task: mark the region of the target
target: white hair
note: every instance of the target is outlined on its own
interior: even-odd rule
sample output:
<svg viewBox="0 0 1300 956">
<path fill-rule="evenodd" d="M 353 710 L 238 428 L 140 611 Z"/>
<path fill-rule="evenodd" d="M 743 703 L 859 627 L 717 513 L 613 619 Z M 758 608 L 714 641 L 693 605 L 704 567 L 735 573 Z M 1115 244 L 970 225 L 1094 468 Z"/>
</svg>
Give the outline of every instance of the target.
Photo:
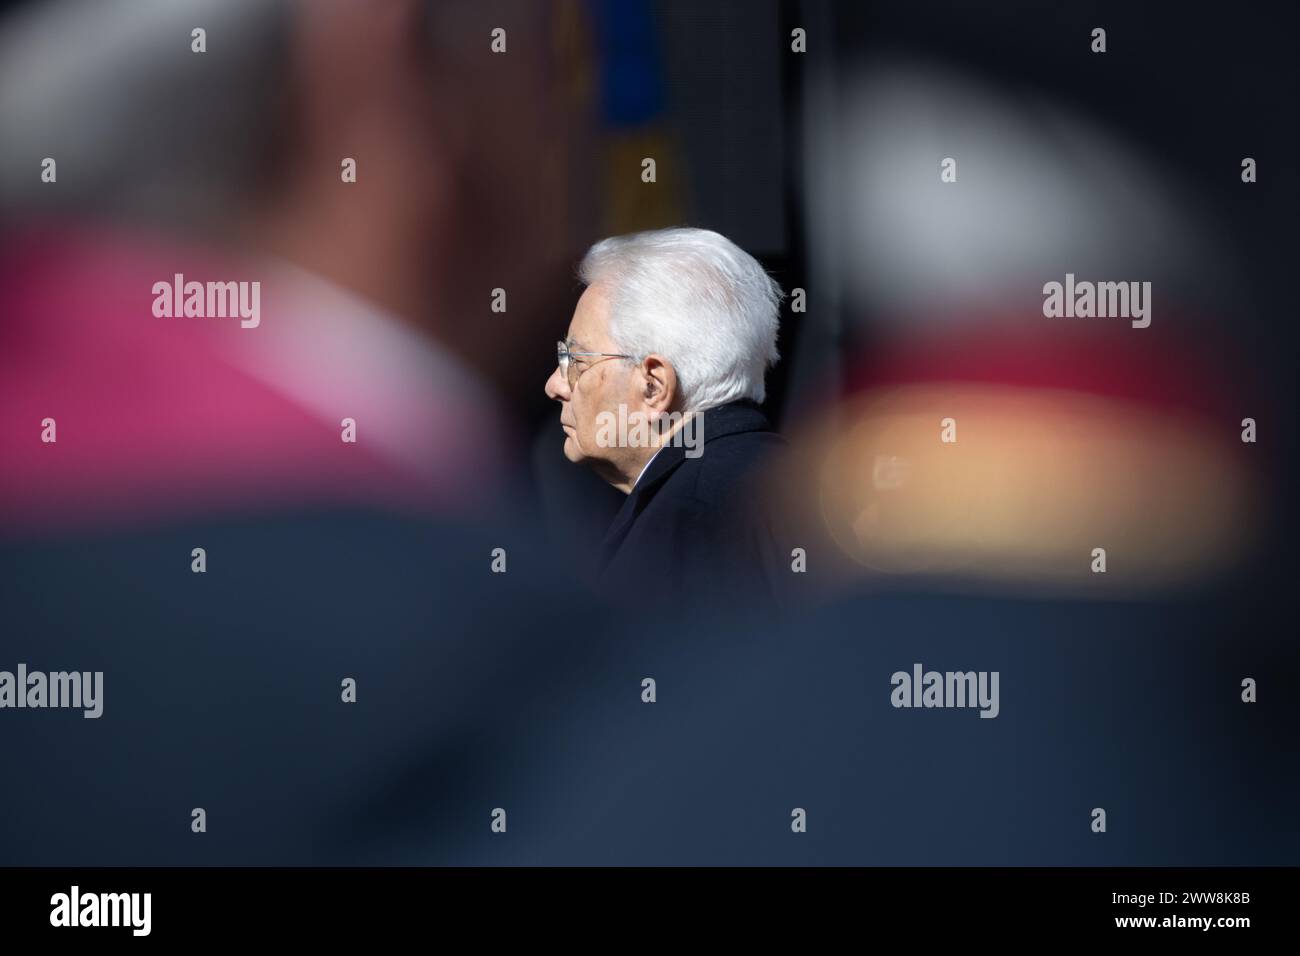
<svg viewBox="0 0 1300 956">
<path fill-rule="evenodd" d="M 676 372 L 685 411 L 699 411 L 744 398 L 762 402 L 765 396 L 764 372 L 779 359 L 776 343 L 782 290 L 753 257 L 717 232 L 696 228 L 674 228 L 606 238 L 591 247 L 578 269 L 579 278 L 586 285 L 601 283 L 610 295 L 610 336 L 620 350 L 640 359 L 652 353 L 663 356 Z"/>
</svg>

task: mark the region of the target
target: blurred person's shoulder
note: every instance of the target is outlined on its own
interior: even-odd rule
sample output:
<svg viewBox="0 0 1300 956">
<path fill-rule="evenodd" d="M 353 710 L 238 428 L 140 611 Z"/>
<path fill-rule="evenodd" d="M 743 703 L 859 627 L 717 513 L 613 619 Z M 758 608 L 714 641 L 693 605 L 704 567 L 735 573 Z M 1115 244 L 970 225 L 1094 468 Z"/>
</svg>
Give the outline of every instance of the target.
<svg viewBox="0 0 1300 956">
<path fill-rule="evenodd" d="M 49 523 L 71 527 L 265 506 L 359 505 L 438 513 L 491 502 L 491 488 L 507 457 L 503 427 L 489 389 L 438 343 L 326 279 L 264 256 L 250 257 L 195 240 L 134 228 L 49 223 L 0 237 L 0 346 L 0 422 L 8 464 L 0 504 L 0 526 L 30 529 Z M 230 314 L 233 299 L 245 312 Z"/>
</svg>

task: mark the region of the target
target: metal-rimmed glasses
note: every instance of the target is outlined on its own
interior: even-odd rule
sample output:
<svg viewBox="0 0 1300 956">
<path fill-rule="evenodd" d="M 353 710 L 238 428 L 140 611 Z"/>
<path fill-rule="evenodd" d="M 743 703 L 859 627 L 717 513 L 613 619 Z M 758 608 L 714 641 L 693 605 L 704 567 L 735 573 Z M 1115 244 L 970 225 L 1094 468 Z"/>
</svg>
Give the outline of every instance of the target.
<svg viewBox="0 0 1300 956">
<path fill-rule="evenodd" d="M 557 341 L 557 363 L 560 370 L 566 379 L 570 389 L 574 388 L 578 378 L 593 362 L 580 369 L 579 364 L 571 361 L 572 357 L 603 357 L 631 359 L 635 356 L 619 353 L 581 352 L 571 351 L 568 344 L 564 341 Z"/>
</svg>

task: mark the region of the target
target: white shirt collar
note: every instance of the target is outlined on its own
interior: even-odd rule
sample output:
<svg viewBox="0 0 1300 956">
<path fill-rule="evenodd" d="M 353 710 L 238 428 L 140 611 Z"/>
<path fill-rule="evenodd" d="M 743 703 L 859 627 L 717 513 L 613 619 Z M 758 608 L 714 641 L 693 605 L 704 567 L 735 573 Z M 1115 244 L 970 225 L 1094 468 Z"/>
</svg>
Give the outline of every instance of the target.
<svg viewBox="0 0 1300 956">
<path fill-rule="evenodd" d="M 644 476 L 650 465 L 662 450 L 665 446 L 661 446 L 649 459 L 634 483 L 633 488 L 637 485 Z"/>
</svg>

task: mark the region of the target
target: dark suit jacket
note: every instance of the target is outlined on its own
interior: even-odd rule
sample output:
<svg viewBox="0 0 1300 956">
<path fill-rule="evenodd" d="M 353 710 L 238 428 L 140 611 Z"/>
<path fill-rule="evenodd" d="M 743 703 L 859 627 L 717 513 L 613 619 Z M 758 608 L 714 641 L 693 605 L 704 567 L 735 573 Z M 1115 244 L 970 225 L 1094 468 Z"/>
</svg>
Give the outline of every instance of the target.
<svg viewBox="0 0 1300 956">
<path fill-rule="evenodd" d="M 749 401 L 740 401 L 702 411 L 702 453 L 689 458 L 685 447 L 666 446 L 656 455 L 619 510 L 603 542 L 600 585 L 611 597 L 627 586 L 671 600 L 721 603 L 741 593 L 757 601 L 777 601 L 785 575 L 789 575 L 790 547 L 770 507 L 762 507 L 760 481 L 786 442 L 771 429 L 759 406 Z"/>
</svg>

